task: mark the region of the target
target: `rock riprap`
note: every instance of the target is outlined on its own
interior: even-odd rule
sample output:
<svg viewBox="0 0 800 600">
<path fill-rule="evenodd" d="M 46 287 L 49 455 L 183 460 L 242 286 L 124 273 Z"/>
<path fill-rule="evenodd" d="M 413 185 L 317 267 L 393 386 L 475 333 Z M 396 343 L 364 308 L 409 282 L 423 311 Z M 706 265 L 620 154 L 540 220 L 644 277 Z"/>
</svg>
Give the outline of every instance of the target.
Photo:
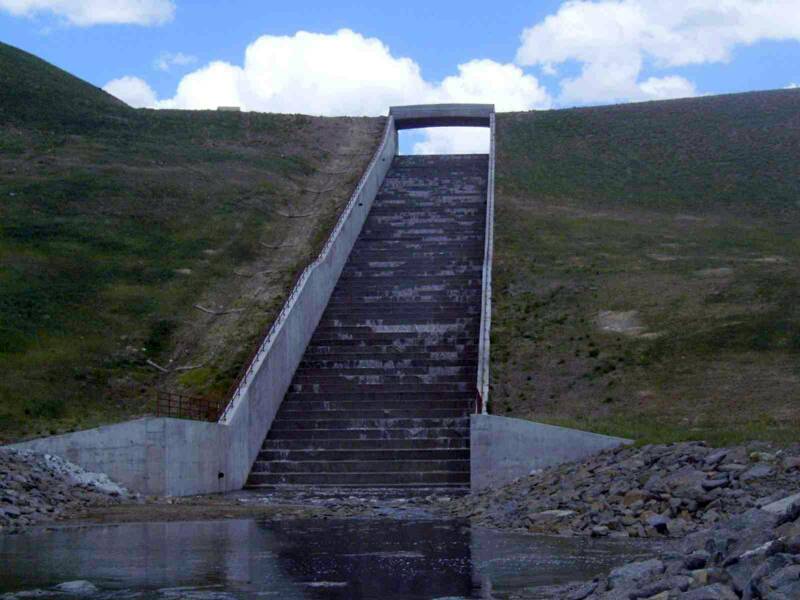
<svg viewBox="0 0 800 600">
<path fill-rule="evenodd" d="M 104 474 L 90 473 L 71 463 L 56 456 L 2 449 L 0 453 L 0 533 L 12 532 L 34 525 L 78 514 L 84 509 L 95 506 L 102 506 L 130 501 L 135 497 L 125 489 L 113 482 Z"/>
<path fill-rule="evenodd" d="M 687 536 L 676 551 L 665 552 L 658 558 L 627 564 L 612 570 L 610 574 L 588 582 L 563 586 L 549 590 L 548 595 L 553 598 L 576 600 L 594 599 L 614 600 L 795 600 L 800 597 L 800 494 L 789 499 L 749 510 L 726 521 Z"/>
<path fill-rule="evenodd" d="M 760 442 L 717 450 L 698 442 L 620 448 L 595 455 L 583 461 L 545 469 L 505 486 L 453 500 L 449 505 L 450 515 L 458 517 L 467 517 L 480 524 L 501 529 L 515 529 L 538 533 L 645 538 L 676 538 L 711 527 L 730 518 L 800 491 L 800 445 L 780 450 Z"/>
</svg>

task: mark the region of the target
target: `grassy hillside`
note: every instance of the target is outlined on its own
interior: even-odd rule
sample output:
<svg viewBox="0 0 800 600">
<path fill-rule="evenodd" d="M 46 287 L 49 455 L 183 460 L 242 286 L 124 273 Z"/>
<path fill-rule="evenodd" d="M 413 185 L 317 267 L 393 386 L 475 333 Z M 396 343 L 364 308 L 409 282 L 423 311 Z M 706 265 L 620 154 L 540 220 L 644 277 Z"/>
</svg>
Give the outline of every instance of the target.
<svg viewBox="0 0 800 600">
<path fill-rule="evenodd" d="M 322 119 L 296 115 L 134 110 L 89 84 L 14 48 L 0 44 L 0 441 L 82 428 L 148 411 L 143 389 L 156 384 L 198 395 L 223 397 L 279 308 L 299 271 L 316 255 L 377 144 L 383 124 L 381 119 Z"/>
<path fill-rule="evenodd" d="M 498 172 L 494 319 L 492 336 L 493 412 L 654 441 L 701 438 L 724 442 L 745 438 L 798 439 L 800 428 L 800 91 L 790 90 L 608 107 L 498 115 Z"/>
</svg>

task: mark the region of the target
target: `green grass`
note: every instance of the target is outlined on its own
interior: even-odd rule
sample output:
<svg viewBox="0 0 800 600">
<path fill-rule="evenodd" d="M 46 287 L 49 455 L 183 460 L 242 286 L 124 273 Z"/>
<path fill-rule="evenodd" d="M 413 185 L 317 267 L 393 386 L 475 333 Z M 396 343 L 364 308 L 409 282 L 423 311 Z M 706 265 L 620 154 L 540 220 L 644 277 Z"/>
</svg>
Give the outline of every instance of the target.
<svg viewBox="0 0 800 600">
<path fill-rule="evenodd" d="M 315 254 L 354 183 L 348 181 L 339 193 L 314 200 L 315 216 L 299 224 L 278 215 L 299 204 L 309 211 L 305 188 L 322 187 L 317 178 L 358 123 L 350 119 L 319 119 L 300 115 L 134 110 L 98 89 L 20 50 L 0 44 L 0 385 L 0 441 L 75 429 L 125 418 L 149 411 L 147 387 L 157 384 L 195 395 L 224 396 L 273 318 L 296 275 Z M 202 301 L 244 310 L 237 318 L 210 318 L 193 307 Z M 162 375 L 146 362 L 168 364 L 169 359 L 198 369 Z M 382 122 L 362 119 L 372 134 L 359 148 L 366 156 L 377 141 Z M 257 285 L 235 272 L 263 269 L 265 264 L 276 271 Z M 262 243 L 280 245 L 288 235 L 299 245 L 283 251 L 266 250 Z"/>
<path fill-rule="evenodd" d="M 800 166 L 794 158 L 800 150 L 800 95 L 793 90 L 611 107 L 498 115 L 498 175 L 492 363 L 492 411 L 654 442 L 701 439 L 722 443 L 758 438 L 784 442 L 800 435 L 800 203 Z M 641 329 L 627 333 L 602 331 L 599 319 L 603 311 L 635 314 Z"/>
</svg>

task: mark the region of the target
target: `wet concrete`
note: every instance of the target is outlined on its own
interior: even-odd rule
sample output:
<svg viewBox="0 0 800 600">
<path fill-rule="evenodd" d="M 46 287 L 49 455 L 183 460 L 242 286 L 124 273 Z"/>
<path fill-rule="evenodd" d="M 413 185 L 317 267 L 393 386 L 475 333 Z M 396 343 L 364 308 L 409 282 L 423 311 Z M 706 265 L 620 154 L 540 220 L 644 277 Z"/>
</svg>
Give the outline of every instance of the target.
<svg viewBox="0 0 800 600">
<path fill-rule="evenodd" d="M 627 541 L 537 537 L 472 528 L 464 522 L 435 520 L 365 519 L 268 522 L 244 519 L 200 522 L 142 523 L 107 526 L 74 527 L 15 536 L 0 536 L 0 592 L 13 594 L 8 598 L 21 598 L 39 589 L 41 598 L 65 598 L 52 592 L 55 586 L 67 581 L 86 580 L 98 588 L 91 598 L 136 598 L 214 600 L 235 598 L 360 599 L 507 598 L 524 590 L 527 597 L 535 597 L 534 588 L 590 578 L 634 558 L 647 555 L 652 548 Z"/>
</svg>

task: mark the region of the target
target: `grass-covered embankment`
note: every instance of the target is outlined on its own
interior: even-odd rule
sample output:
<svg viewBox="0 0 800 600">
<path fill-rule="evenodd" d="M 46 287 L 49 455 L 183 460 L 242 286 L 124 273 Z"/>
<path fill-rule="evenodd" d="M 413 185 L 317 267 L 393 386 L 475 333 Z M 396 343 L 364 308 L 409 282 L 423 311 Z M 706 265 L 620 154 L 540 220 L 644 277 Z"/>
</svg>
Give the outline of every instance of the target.
<svg viewBox="0 0 800 600">
<path fill-rule="evenodd" d="M 796 440 L 800 432 L 800 157 L 800 92 L 789 90 L 620 106 L 498 115 L 496 251 L 492 350 L 492 412 L 583 428 L 650 441 L 702 439 L 725 444 L 747 439 Z"/>
<path fill-rule="evenodd" d="M 323 119 L 297 115 L 135 110 L 90 85 L 22 51 L 0 44 L 0 441 L 73 430 L 146 412 L 148 407 L 141 390 L 155 384 L 197 395 L 223 397 L 276 313 L 299 271 L 316 255 L 380 139 L 381 119 Z"/>
</svg>

